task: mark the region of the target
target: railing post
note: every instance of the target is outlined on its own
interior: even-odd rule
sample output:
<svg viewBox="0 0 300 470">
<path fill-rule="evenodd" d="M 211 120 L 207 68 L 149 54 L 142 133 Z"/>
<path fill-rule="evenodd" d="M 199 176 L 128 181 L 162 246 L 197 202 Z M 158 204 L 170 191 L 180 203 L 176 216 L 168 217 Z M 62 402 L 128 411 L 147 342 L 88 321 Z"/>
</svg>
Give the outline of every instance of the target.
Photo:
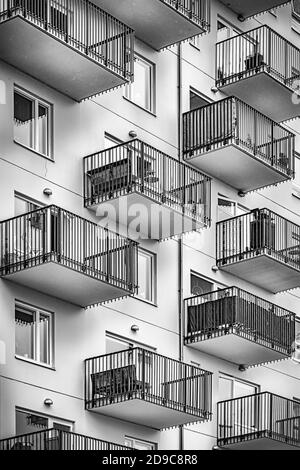
<svg viewBox="0 0 300 470">
<path fill-rule="evenodd" d="M 89 53 L 89 4 L 90 3 L 86 2 L 86 46 L 85 44 L 86 55 L 90 54 Z"/>
<path fill-rule="evenodd" d="M 105 229 L 106 235 L 105 239 L 106 247 L 105 249 L 107 262 L 106 265 L 107 263 L 106 269 L 106 273 L 105 278 L 106 276 L 106 281 L 108 282 L 110 277 L 109 274 L 109 262 L 110 264 L 109 255 L 109 233 L 107 229 Z"/>
<path fill-rule="evenodd" d="M 269 394 L 270 405 L 269 409 L 270 417 L 270 423 L 269 421 L 270 426 L 268 427 L 270 427 L 269 431 L 270 435 L 271 436 L 273 432 L 273 395 L 271 394 Z"/>
<path fill-rule="evenodd" d="M 142 353 L 142 399 L 146 398 L 145 397 L 145 351 L 143 348 Z"/>
<path fill-rule="evenodd" d="M 140 171 L 141 173 L 141 185 L 140 190 L 143 194 L 144 190 L 145 182 L 145 176 L 144 172 L 145 168 L 144 159 L 145 155 L 144 154 L 144 142 L 142 142 L 140 143 L 141 147 L 140 153 L 141 155 L 141 159 L 140 157 L 141 165 Z"/>
</svg>

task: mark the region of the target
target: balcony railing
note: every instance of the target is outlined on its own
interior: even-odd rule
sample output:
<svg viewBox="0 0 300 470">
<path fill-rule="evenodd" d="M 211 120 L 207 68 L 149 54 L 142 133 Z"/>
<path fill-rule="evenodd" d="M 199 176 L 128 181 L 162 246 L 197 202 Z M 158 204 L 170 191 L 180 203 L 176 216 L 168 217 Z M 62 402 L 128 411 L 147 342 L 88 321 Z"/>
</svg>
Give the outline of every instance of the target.
<svg viewBox="0 0 300 470">
<path fill-rule="evenodd" d="M 270 439 L 277 442 L 278 446 L 281 445 L 300 447 L 300 424 L 299 405 L 297 402 L 266 392 L 218 403 L 218 445 L 222 446 L 246 445 L 252 442 L 252 450 L 254 445 L 253 441 L 261 439 Z M 268 442 L 265 441 L 265 448 L 268 448 Z"/>
<path fill-rule="evenodd" d="M 192 111 L 185 113 L 183 117 L 183 128 L 184 132 L 183 145 L 183 153 L 186 160 L 193 162 L 193 158 L 210 152 L 214 152 L 230 145 L 238 146 L 242 150 L 286 176 L 286 180 L 292 178 L 294 174 L 294 161 L 295 135 L 286 129 L 237 98 L 231 97 L 225 99 Z M 222 154 L 220 158 L 219 167 L 222 167 Z"/>
<path fill-rule="evenodd" d="M 266 25 L 245 32 L 221 42 L 216 45 L 216 85 L 231 95 L 239 97 L 276 121 L 283 121 L 299 115 L 299 107 L 293 99 L 297 82 L 300 77 L 300 49 Z"/>
<path fill-rule="evenodd" d="M 232 287 L 191 298 L 185 300 L 185 310 L 187 314 L 187 335 L 185 339 L 186 344 L 192 344 L 221 337 L 233 333 L 246 340 L 253 342 L 289 357 L 292 355 L 295 338 L 295 314 L 287 310 L 236 287 Z M 241 351 L 237 351 L 238 356 Z"/>
<path fill-rule="evenodd" d="M 136 0 L 122 0 L 121 5 L 119 1 L 105 0 L 92 0 L 106 11 L 115 16 L 134 29 L 136 37 L 138 38 L 156 50 L 161 50 L 167 47 L 188 39 L 194 36 L 204 34 L 210 31 L 211 17 L 211 0 L 139 0 L 137 8 Z"/>
<path fill-rule="evenodd" d="M 183 15 L 191 21 L 198 24 L 204 31 L 209 31 L 210 27 L 210 19 L 211 9 L 210 0 L 198 0 L 194 1 L 190 0 L 161 0 L 167 5 L 168 5 Z"/>
<path fill-rule="evenodd" d="M 300 49 L 273 30 L 267 26 L 262 26 L 238 35 L 217 44 L 217 85 L 222 86 L 251 76 L 260 72 L 266 72 L 286 86 L 292 89 L 294 81 L 300 78 Z"/>
<path fill-rule="evenodd" d="M 211 179 L 200 172 L 173 158 L 139 140 L 134 140 L 89 156 L 84 159 L 84 197 L 85 207 L 90 207 L 136 192 L 158 204 L 161 204 L 206 226 L 210 224 L 211 218 L 211 206 L 210 202 L 211 188 Z"/>
<path fill-rule="evenodd" d="M 83 450 L 96 451 L 111 451 L 132 450 L 125 446 L 71 432 L 54 429 L 48 429 L 32 433 L 30 433 L 6 439 L 0 440 L 0 451 L 7 450 L 32 450 L 43 451 L 64 450 L 79 451 Z"/>
<path fill-rule="evenodd" d="M 115 405 L 137 399 L 149 403 L 149 410 L 151 404 L 158 405 L 158 418 L 162 412 L 161 407 L 174 411 L 191 415 L 190 421 L 210 420 L 212 408 L 212 373 L 198 368 L 157 354 L 141 348 L 132 349 L 89 359 L 85 363 L 85 377 L 86 409 L 90 410 Z M 146 416 L 141 416 L 144 424 L 148 425 Z M 161 427 L 168 427 L 165 422 Z"/>
<path fill-rule="evenodd" d="M 300 271 L 300 226 L 273 212 L 268 209 L 256 209 L 249 213 L 217 223 L 217 263 L 220 268 L 224 268 L 231 264 L 248 261 L 264 255 L 270 257 L 274 260 L 299 273 Z M 281 265 L 277 265 L 279 270 Z M 298 286 L 300 286 L 300 277 L 299 282 Z"/>
<path fill-rule="evenodd" d="M 0 223 L 0 276 L 11 276 L 18 272 L 53 262 L 86 276 L 131 293 L 136 292 L 137 284 L 137 244 L 133 241 L 111 232 L 89 221 L 56 206 L 52 205 L 13 218 Z M 74 297 L 76 292 L 73 285 Z"/>
<path fill-rule="evenodd" d="M 94 61 L 126 81 L 132 81 L 133 75 L 134 33 L 132 29 L 87 0 L 57 0 L 53 3 L 43 0 L 0 0 L 0 23 L 17 17 L 21 17 L 36 27 L 44 31 L 49 35 Z"/>
</svg>

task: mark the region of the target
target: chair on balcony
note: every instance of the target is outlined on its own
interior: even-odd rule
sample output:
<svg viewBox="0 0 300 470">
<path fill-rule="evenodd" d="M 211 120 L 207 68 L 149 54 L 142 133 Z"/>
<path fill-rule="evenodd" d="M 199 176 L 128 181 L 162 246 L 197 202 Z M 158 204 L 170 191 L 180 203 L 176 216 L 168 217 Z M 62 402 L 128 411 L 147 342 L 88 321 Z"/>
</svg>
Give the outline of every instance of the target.
<svg viewBox="0 0 300 470">
<path fill-rule="evenodd" d="M 120 395 L 123 399 L 124 395 L 128 399 L 132 398 L 135 392 L 148 392 L 150 388 L 149 383 L 144 383 L 137 378 L 136 365 L 129 365 L 127 366 L 91 374 L 92 390 L 92 398 L 93 406 L 97 406 L 97 402 L 104 398 L 105 403 L 107 400 L 112 404 L 115 400 L 120 401 Z"/>
</svg>

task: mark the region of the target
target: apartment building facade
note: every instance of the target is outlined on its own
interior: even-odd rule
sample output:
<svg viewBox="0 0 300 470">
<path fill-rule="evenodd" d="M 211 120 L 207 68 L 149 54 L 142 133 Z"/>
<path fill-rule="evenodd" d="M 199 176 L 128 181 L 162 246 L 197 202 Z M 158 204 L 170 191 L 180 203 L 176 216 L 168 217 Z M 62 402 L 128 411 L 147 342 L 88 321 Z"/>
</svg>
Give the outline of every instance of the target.
<svg viewBox="0 0 300 470">
<path fill-rule="evenodd" d="M 300 356 L 296 353 L 299 339 L 300 273 L 300 162 L 299 151 L 300 8 L 297 2 L 268 1 L 227 3 L 215 0 L 146 0 L 135 1 L 88 0 L 0 0 L 0 300 L 0 450 L 13 449 L 121 449 L 130 447 L 147 450 L 278 449 L 300 449 Z"/>
</svg>

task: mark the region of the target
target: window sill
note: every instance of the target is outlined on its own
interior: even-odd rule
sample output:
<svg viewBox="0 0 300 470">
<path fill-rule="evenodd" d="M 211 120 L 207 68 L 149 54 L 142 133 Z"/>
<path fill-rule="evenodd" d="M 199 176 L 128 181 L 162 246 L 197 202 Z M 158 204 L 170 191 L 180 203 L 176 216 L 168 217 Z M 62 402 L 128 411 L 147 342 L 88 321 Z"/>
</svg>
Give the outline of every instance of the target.
<svg viewBox="0 0 300 470">
<path fill-rule="evenodd" d="M 150 110 L 148 110 L 145 108 L 144 108 L 136 103 L 132 101 L 124 96 L 123 95 L 123 99 L 127 101 L 129 103 L 133 105 L 143 111 L 147 113 L 156 118 L 157 117 L 156 113 Z"/>
<path fill-rule="evenodd" d="M 41 363 L 25 358 L 21 356 L 15 355 L 15 359 L 16 359 L 20 361 L 25 362 L 29 364 L 41 367 L 49 370 L 56 371 L 55 367 L 45 364 Z"/>
<path fill-rule="evenodd" d="M 153 307 L 158 308 L 158 307 L 157 303 L 141 298 L 137 296 L 133 296 L 132 298 L 144 303 L 145 303 Z"/>
<path fill-rule="evenodd" d="M 47 156 L 19 142 L 14 139 L 14 143 L 19 146 L 41 157 L 53 163 L 55 163 L 55 160 L 49 156 Z"/>
</svg>

